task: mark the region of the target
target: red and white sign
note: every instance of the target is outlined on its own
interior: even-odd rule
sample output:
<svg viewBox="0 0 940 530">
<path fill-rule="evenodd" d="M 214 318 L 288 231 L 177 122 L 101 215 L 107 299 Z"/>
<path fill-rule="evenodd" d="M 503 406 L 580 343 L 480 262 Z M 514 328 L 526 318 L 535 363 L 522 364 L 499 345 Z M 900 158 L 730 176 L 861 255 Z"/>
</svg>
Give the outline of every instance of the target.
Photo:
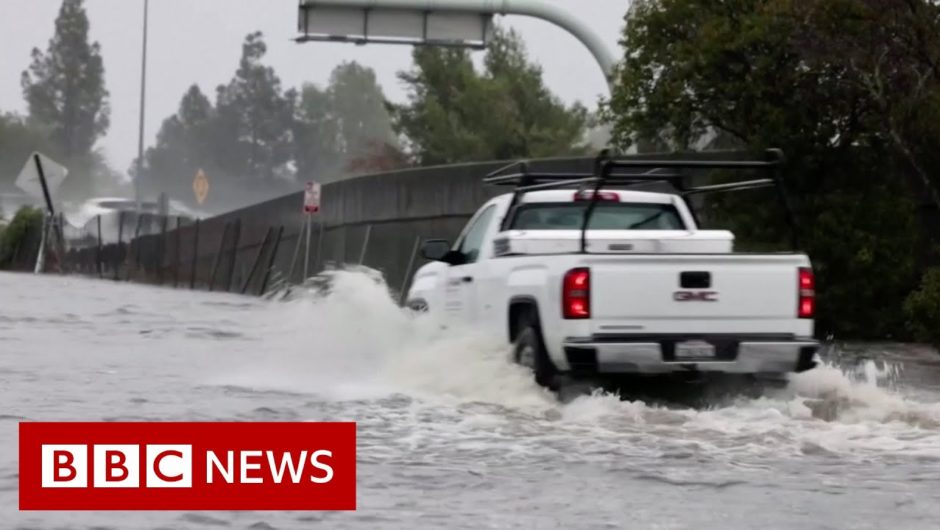
<svg viewBox="0 0 940 530">
<path fill-rule="evenodd" d="M 26 510 L 356 510 L 356 427 L 354 423 L 160 423 L 23 423 L 19 424 L 19 509 Z"/>
<path fill-rule="evenodd" d="M 321 184 L 317 182 L 311 181 L 305 185 L 304 209 L 304 213 L 308 214 L 308 215 L 320 212 L 321 192 Z"/>
</svg>

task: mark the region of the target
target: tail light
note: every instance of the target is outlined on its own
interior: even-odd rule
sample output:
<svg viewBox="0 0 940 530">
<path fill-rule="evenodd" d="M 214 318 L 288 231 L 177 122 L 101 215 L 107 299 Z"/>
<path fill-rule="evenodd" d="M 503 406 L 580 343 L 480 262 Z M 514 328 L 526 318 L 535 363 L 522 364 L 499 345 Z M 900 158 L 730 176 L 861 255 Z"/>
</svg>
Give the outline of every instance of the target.
<svg viewBox="0 0 940 530">
<path fill-rule="evenodd" d="M 562 305 L 564 319 L 590 319 L 590 270 L 587 268 L 577 268 L 569 271 L 565 274 L 563 282 Z"/>
<path fill-rule="evenodd" d="M 597 200 L 605 202 L 619 202 L 620 198 L 618 193 L 610 191 L 599 191 L 597 194 Z M 594 191 L 579 191 L 574 194 L 573 200 L 577 202 L 580 201 L 591 201 L 594 196 Z"/>
<path fill-rule="evenodd" d="M 800 268 L 798 272 L 798 318 L 805 319 L 813 318 L 815 314 L 815 308 L 816 304 L 815 295 L 815 280 L 813 271 L 809 268 Z"/>
</svg>

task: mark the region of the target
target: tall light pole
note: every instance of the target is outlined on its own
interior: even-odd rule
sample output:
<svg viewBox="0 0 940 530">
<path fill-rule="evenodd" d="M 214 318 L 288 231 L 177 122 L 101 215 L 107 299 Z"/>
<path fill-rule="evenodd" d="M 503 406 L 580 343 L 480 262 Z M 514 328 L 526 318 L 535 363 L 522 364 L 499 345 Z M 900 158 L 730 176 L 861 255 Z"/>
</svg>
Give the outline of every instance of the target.
<svg viewBox="0 0 940 530">
<path fill-rule="evenodd" d="M 139 127 L 138 154 L 136 168 L 136 174 L 134 180 L 135 196 L 135 200 L 139 212 L 141 201 L 140 181 L 143 171 L 143 153 L 145 121 L 146 82 L 147 60 L 148 28 L 149 0 L 144 0 L 143 35 L 142 57 L 141 70 L 141 81 L 140 104 Z"/>
</svg>

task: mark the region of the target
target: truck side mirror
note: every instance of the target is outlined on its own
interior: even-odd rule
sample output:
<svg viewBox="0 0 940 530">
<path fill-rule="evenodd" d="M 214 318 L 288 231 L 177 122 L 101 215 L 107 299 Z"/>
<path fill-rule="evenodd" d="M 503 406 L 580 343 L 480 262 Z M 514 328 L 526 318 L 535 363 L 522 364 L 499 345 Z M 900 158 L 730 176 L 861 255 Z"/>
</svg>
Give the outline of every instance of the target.
<svg viewBox="0 0 940 530">
<path fill-rule="evenodd" d="M 428 240 L 423 243 L 421 250 L 421 255 L 426 259 L 433 261 L 442 261 L 451 250 L 451 244 L 445 240 Z"/>
<path fill-rule="evenodd" d="M 445 240 L 429 240 L 423 243 L 421 250 L 421 255 L 426 259 L 433 261 L 438 261 L 454 265 L 461 264 L 464 260 L 463 255 L 456 251 L 451 251 L 451 243 Z"/>
</svg>

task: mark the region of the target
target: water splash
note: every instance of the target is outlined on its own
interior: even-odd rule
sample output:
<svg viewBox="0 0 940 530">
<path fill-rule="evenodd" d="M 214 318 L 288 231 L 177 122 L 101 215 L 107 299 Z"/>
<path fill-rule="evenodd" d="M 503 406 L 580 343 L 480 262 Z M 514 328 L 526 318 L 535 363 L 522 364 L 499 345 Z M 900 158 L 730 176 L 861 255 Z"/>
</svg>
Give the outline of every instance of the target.
<svg viewBox="0 0 940 530">
<path fill-rule="evenodd" d="M 895 388 L 900 367 L 893 364 L 866 360 L 856 366 L 847 369 L 837 365 L 826 363 L 806 373 L 792 376 L 789 391 L 796 394 L 795 398 L 810 409 L 814 417 L 828 421 L 854 423 L 867 421 L 886 422 L 899 421 L 926 428 L 940 428 L 940 404 L 919 403 L 907 398 Z"/>
<path fill-rule="evenodd" d="M 436 407 L 445 407 L 458 416 L 466 410 L 500 416 L 497 422 L 505 422 L 507 416 L 522 414 L 528 421 L 553 423 L 556 429 L 587 429 L 600 439 L 616 440 L 627 434 L 662 440 L 665 447 L 675 445 L 677 439 L 695 440 L 700 448 L 821 453 L 865 450 L 909 450 L 940 454 L 940 404 L 917 402 L 896 389 L 901 367 L 872 359 L 850 367 L 827 362 L 809 372 L 793 376 L 787 388 L 756 398 L 741 398 L 698 409 L 654 405 L 640 401 L 624 401 L 609 393 L 594 391 L 564 402 L 535 385 L 529 372 L 509 361 L 508 348 L 496 337 L 487 337 L 472 329 L 444 329 L 431 317 L 399 308 L 380 274 L 370 270 L 335 270 L 313 279 L 280 302 L 269 302 L 256 318 L 265 345 L 260 359 L 255 346 L 228 360 L 229 367 L 216 381 L 249 387 L 312 393 L 325 400 L 376 400 L 398 395 Z"/>
</svg>

